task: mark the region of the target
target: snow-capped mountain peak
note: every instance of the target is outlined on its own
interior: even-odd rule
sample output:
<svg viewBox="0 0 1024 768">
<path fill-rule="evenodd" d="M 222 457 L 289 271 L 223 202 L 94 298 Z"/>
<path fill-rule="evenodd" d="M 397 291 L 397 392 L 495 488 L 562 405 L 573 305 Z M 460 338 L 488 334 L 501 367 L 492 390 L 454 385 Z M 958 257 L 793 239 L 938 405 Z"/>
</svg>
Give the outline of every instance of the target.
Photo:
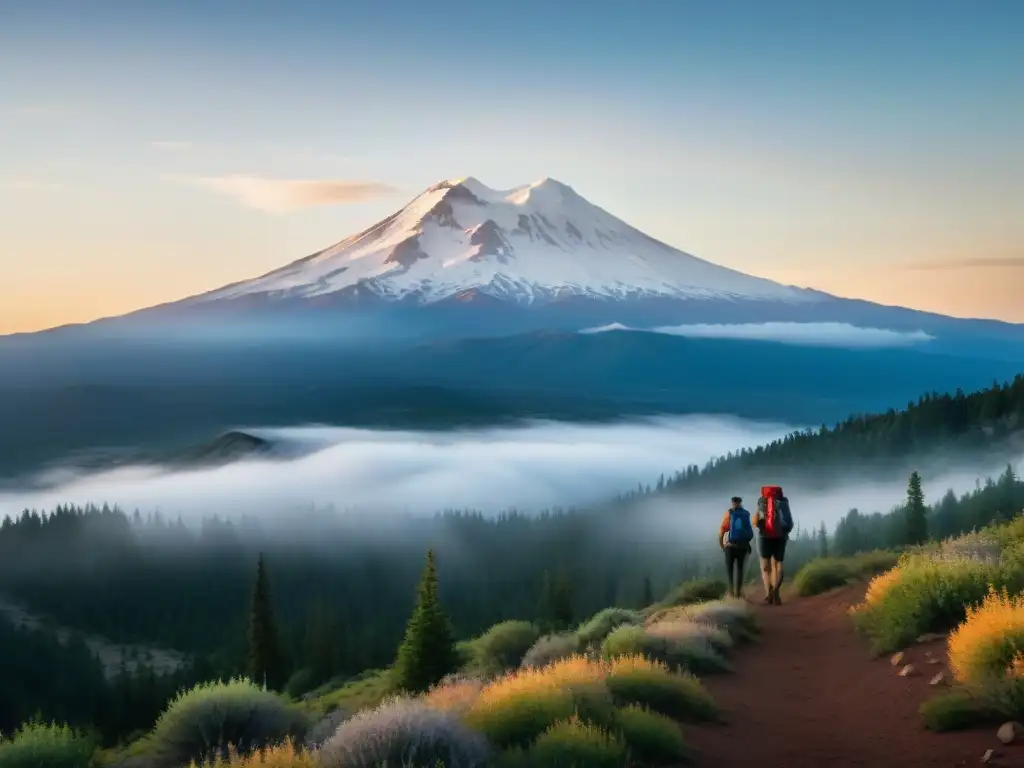
<svg viewBox="0 0 1024 768">
<path fill-rule="evenodd" d="M 366 230 L 268 274 L 197 297 L 200 302 L 261 295 L 267 298 L 310 298 L 349 292 L 369 293 L 383 298 L 432 303 L 471 291 L 519 303 L 532 303 L 575 295 L 609 299 L 649 296 L 680 298 L 751 298 L 793 302 L 815 301 L 814 293 L 754 277 L 707 262 L 649 237 L 580 196 L 569 186 L 550 177 L 507 190 L 494 190 L 473 177 L 447 179 L 424 190 L 405 207 Z"/>
</svg>

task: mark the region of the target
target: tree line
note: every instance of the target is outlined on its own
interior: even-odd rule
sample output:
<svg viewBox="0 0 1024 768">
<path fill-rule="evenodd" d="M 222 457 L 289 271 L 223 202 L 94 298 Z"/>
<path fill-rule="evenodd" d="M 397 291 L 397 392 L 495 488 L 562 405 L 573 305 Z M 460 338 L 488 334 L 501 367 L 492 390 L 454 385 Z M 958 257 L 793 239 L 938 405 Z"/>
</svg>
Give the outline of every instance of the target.
<svg viewBox="0 0 1024 768">
<path fill-rule="evenodd" d="M 959 389 L 952 393 L 927 392 L 901 410 L 889 408 L 885 413 L 853 415 L 834 425 L 799 431 L 757 447 L 743 448 L 710 460 L 703 466 L 691 465 L 667 477 L 662 475 L 653 486 L 642 486 L 623 496 L 630 498 L 661 494 L 678 494 L 707 489 L 719 489 L 757 475 L 791 472 L 794 468 L 813 467 L 813 475 L 825 482 L 831 469 L 840 474 L 852 465 L 871 470 L 891 467 L 894 462 L 911 458 L 919 460 L 937 451 L 961 450 L 966 454 L 983 453 L 1024 428 L 1024 374 L 1018 374 L 1011 382 L 994 382 L 991 387 L 968 394 Z"/>
<path fill-rule="evenodd" d="M 890 549 L 923 543 L 930 540 L 942 540 L 976 530 L 993 523 L 1005 522 L 1024 512 L 1024 481 L 1018 477 L 1011 465 L 997 479 L 989 478 L 970 491 L 960 495 L 948 490 L 930 505 L 925 504 L 925 491 L 919 474 L 915 472 L 910 476 L 906 501 L 887 513 L 864 513 L 854 507 L 838 521 L 832 537 L 832 548 L 835 554 L 846 556 L 875 549 Z"/>
</svg>

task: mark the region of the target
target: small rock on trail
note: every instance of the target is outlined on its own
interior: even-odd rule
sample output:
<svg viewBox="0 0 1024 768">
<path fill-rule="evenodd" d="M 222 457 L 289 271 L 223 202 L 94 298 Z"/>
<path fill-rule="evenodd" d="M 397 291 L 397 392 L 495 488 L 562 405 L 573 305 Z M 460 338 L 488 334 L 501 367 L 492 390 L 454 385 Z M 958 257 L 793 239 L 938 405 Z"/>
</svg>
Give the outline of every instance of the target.
<svg viewBox="0 0 1024 768">
<path fill-rule="evenodd" d="M 1003 724 L 997 731 L 997 738 L 1004 744 L 1010 744 L 1024 737 L 1024 725 L 1016 721 L 1011 721 Z"/>
</svg>

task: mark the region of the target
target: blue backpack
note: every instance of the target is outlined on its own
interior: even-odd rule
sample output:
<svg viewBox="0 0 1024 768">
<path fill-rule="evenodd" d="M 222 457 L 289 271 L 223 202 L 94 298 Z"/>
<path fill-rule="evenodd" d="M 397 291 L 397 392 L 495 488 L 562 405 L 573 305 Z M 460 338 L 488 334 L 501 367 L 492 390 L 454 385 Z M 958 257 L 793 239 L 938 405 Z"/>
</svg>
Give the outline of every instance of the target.
<svg viewBox="0 0 1024 768">
<path fill-rule="evenodd" d="M 728 534 L 728 541 L 732 544 L 739 543 L 739 544 L 752 542 L 753 536 L 753 531 L 750 514 L 748 511 L 742 508 L 730 510 L 730 526 Z"/>
</svg>

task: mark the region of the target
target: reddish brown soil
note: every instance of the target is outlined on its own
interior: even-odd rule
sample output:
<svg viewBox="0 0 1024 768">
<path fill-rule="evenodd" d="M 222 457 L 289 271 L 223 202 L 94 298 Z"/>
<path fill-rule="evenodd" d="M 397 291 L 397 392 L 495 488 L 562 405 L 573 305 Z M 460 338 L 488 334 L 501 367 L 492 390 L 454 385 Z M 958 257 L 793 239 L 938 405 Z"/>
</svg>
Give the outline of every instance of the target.
<svg viewBox="0 0 1024 768">
<path fill-rule="evenodd" d="M 735 674 L 705 678 L 705 683 L 725 713 L 726 725 L 686 729 L 699 766 L 759 766 L 763 768 L 801 768 L 809 766 L 882 768 L 979 765 L 986 749 L 995 749 L 995 766 L 1024 766 L 1024 746 L 1004 746 L 995 738 L 996 726 L 965 732 L 937 734 L 925 730 L 917 707 L 937 691 L 928 681 L 943 666 L 926 663 L 925 647 L 940 657 L 941 645 L 915 645 L 906 651 L 906 659 L 920 671 L 915 676 L 899 677 L 888 658 L 872 658 L 867 642 L 854 631 L 846 609 L 863 595 L 863 587 L 853 586 L 811 598 L 793 599 L 778 607 L 760 604 L 760 595 L 750 593 L 763 635 L 754 644 L 738 649 L 734 660 Z"/>
</svg>

